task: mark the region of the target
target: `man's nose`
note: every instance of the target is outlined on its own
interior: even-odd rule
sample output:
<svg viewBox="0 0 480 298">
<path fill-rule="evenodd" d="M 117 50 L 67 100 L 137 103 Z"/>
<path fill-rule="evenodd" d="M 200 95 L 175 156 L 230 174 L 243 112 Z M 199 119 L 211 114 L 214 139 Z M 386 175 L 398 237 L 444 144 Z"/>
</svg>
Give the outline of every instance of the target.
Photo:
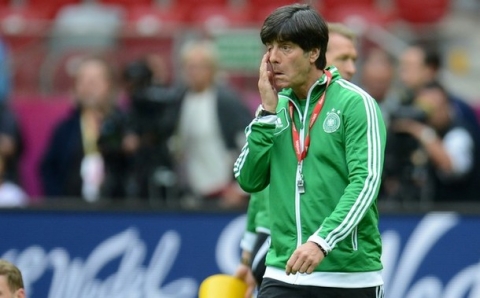
<svg viewBox="0 0 480 298">
<path fill-rule="evenodd" d="M 350 77 L 350 78 L 353 77 L 353 76 L 356 72 L 356 66 L 354 61 L 350 60 L 347 63 L 347 65 L 346 70 Z"/>
<path fill-rule="evenodd" d="M 269 51 L 270 52 L 269 61 L 271 63 L 275 63 L 279 62 L 279 60 L 278 49 L 276 47 L 272 47 Z"/>
</svg>

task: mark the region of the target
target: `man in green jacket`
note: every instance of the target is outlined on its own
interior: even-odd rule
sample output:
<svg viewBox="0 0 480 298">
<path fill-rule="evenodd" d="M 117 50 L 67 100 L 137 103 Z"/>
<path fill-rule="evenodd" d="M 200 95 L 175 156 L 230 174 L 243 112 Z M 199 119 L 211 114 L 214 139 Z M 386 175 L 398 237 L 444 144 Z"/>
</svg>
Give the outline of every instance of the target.
<svg viewBox="0 0 480 298">
<path fill-rule="evenodd" d="M 251 194 L 248 207 L 246 228 L 241 242 L 242 254 L 241 261 L 234 275 L 247 283 L 249 287 L 246 297 L 250 297 L 256 287 L 261 285 L 265 271 L 265 259 L 270 243 L 270 233 L 268 217 L 268 187 L 259 192 Z M 355 62 L 357 58 L 356 41 L 356 35 L 350 28 L 343 24 L 339 23 L 328 23 L 329 40 L 326 52 L 326 57 L 327 65 L 335 66 L 343 79 L 350 81 L 356 72 Z"/>
<path fill-rule="evenodd" d="M 268 47 L 260 67 L 259 88 L 262 104 L 256 118 L 246 130 L 247 142 L 234 167 L 235 177 L 246 192 L 259 192 L 269 184 L 270 224 L 272 243 L 266 259 L 267 270 L 258 297 L 379 297 L 383 294 L 381 272 L 381 245 L 376 204 L 376 197 L 379 189 L 385 143 L 385 128 L 378 106 L 372 98 L 358 87 L 340 78 L 335 67 L 326 68 L 325 52 L 328 40 L 328 32 L 326 24 L 318 13 L 307 5 L 297 4 L 278 8 L 265 21 L 261 31 L 262 42 Z M 275 90 L 282 90 L 278 95 Z"/>
</svg>

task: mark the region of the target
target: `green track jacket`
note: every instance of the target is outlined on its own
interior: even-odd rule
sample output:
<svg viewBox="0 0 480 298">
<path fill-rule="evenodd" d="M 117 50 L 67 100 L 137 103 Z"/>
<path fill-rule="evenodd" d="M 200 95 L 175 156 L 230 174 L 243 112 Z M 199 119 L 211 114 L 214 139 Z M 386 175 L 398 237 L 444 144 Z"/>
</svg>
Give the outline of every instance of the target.
<svg viewBox="0 0 480 298">
<path fill-rule="evenodd" d="M 310 116 L 326 85 L 326 75 L 322 76 L 310 89 L 307 99 L 299 100 L 290 88 L 280 92 L 276 116 L 267 116 L 254 119 L 246 130 L 247 142 L 234 166 L 234 174 L 242 188 L 248 192 L 257 192 L 269 185 L 270 227 L 272 242 L 267 257 L 267 271 L 265 276 L 293 284 L 351 288 L 377 286 L 383 284 L 381 276 L 381 240 L 378 228 L 378 214 L 376 201 L 381 181 L 386 136 L 384 123 L 378 106 L 374 99 L 359 87 L 341 78 L 336 68 L 330 67 L 333 77 L 327 91 L 324 106 L 310 132 L 311 142 L 306 158 L 299 164 L 292 144 L 292 120 L 300 132 L 300 142 L 304 142 Z M 286 263 L 296 248 L 307 241 L 317 242 L 330 253 L 311 274 L 285 275 Z M 301 194 L 296 184 L 302 174 L 306 192 Z M 295 105 L 294 120 L 289 115 L 289 101 Z"/>
</svg>

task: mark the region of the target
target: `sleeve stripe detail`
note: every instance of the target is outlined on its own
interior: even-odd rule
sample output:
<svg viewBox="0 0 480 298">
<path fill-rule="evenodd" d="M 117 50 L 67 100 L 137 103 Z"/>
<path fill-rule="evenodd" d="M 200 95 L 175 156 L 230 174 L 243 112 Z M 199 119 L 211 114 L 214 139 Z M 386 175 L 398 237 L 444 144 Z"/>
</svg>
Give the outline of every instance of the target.
<svg viewBox="0 0 480 298">
<path fill-rule="evenodd" d="M 367 159 L 368 165 L 368 174 L 363 188 L 351 209 L 339 226 L 330 232 L 325 239 L 328 244 L 333 248 L 336 243 L 346 238 L 353 229 L 361 220 L 375 198 L 375 192 L 380 183 L 381 163 L 381 139 L 377 114 L 374 103 L 374 99 L 362 90 L 354 85 L 343 80 L 336 81 L 343 87 L 359 94 L 362 98 L 366 109 L 367 117 L 367 135 L 368 155 Z"/>
<path fill-rule="evenodd" d="M 245 130 L 246 138 L 246 142 L 242 149 L 240 154 L 236 161 L 235 161 L 233 169 L 235 179 L 236 178 L 240 175 L 240 173 L 242 168 L 245 162 L 247 156 L 249 152 L 248 141 L 248 136 L 250 135 L 251 131 L 251 126 L 254 122 L 253 120 Z"/>
</svg>

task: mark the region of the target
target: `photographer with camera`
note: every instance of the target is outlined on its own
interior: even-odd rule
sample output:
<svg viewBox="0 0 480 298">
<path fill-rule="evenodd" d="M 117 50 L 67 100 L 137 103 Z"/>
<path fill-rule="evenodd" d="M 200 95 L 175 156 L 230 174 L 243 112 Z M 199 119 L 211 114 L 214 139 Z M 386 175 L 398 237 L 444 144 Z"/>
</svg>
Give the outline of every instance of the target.
<svg viewBox="0 0 480 298">
<path fill-rule="evenodd" d="M 175 89 L 168 87 L 166 81 L 159 81 L 150 62 L 150 57 L 146 56 L 127 65 L 123 73 L 124 85 L 129 101 L 127 117 L 113 117 L 106 119 L 99 142 L 103 148 L 102 152 L 116 157 L 111 164 L 116 170 L 111 173 L 111 182 L 117 185 L 116 189 L 121 189 L 118 194 L 122 193 L 127 197 L 153 200 L 156 202 L 168 200 L 175 188 L 175 176 L 173 172 L 173 162 L 168 147 L 168 140 L 172 136 L 176 123 L 175 112 Z"/>
<path fill-rule="evenodd" d="M 397 115 L 391 124 L 391 129 L 399 135 L 407 135 L 413 138 L 419 145 L 418 150 L 411 150 L 409 159 L 419 163 L 426 162 L 426 178 L 424 187 L 432 192 L 427 197 L 435 202 L 446 202 L 471 201 L 480 199 L 480 192 L 476 184 L 480 179 L 480 147 L 474 132 L 457 113 L 453 104 L 444 88 L 438 82 L 431 82 L 418 89 L 413 104 L 418 110 L 411 109 L 408 115 Z M 423 120 L 421 111 L 423 111 L 425 117 Z M 399 188 L 399 192 L 406 191 Z M 402 142 L 397 142 L 398 146 Z M 421 152 L 425 153 L 423 157 Z"/>
</svg>

